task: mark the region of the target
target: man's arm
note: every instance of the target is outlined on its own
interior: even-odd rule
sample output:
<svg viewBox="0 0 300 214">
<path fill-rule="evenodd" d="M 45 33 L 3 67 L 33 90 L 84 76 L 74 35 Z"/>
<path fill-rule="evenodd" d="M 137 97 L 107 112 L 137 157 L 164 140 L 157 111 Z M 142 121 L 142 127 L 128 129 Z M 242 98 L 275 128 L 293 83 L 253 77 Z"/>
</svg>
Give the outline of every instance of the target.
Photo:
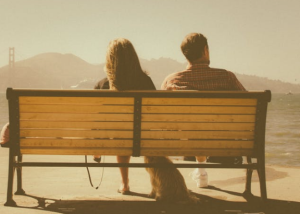
<svg viewBox="0 0 300 214">
<path fill-rule="evenodd" d="M 167 90 L 167 79 L 166 77 L 161 86 L 161 90 Z"/>
<path fill-rule="evenodd" d="M 172 87 L 172 83 L 171 83 L 174 78 L 175 78 L 176 74 L 177 73 L 173 73 L 169 75 L 168 75 L 164 80 L 161 86 L 161 90 L 176 90 L 176 88 Z"/>
</svg>

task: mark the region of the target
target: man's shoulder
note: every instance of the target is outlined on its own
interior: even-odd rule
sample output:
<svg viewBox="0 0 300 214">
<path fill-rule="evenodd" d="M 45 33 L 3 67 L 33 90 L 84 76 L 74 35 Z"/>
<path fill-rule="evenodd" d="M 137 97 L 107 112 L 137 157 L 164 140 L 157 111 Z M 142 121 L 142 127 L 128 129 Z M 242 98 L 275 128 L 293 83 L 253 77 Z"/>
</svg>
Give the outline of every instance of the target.
<svg viewBox="0 0 300 214">
<path fill-rule="evenodd" d="M 222 73 L 224 75 L 228 76 L 229 77 L 233 77 L 234 76 L 235 78 L 235 74 L 231 71 L 221 68 L 210 68 L 210 71 Z"/>
<path fill-rule="evenodd" d="M 209 67 L 205 69 L 192 69 L 194 70 L 187 69 L 179 71 L 172 73 L 167 76 L 166 77 L 164 82 L 167 81 L 169 81 L 183 75 L 183 76 L 188 75 L 193 75 L 190 73 L 194 73 L 192 74 L 197 75 L 199 71 L 201 75 L 204 72 L 214 72 L 222 74 L 228 76 L 228 77 L 235 76 L 235 74 L 231 71 L 225 69 L 219 68 L 215 68 Z"/>
<path fill-rule="evenodd" d="M 227 73 L 232 73 L 232 72 L 222 68 L 219 68 L 209 67 L 209 70 L 213 71 L 217 71 Z"/>
</svg>

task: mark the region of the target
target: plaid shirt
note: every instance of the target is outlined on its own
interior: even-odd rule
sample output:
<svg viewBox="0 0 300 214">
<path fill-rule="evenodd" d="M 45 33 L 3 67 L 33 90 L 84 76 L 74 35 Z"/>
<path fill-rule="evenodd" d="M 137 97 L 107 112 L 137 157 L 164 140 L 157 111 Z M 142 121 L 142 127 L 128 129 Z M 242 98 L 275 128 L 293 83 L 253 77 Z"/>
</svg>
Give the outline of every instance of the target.
<svg viewBox="0 0 300 214">
<path fill-rule="evenodd" d="M 195 63 L 187 66 L 186 70 L 174 73 L 166 77 L 161 87 L 162 90 L 198 90 L 209 91 L 218 90 L 227 91 L 225 90 L 232 91 L 245 91 L 245 89 L 232 72 L 221 69 L 210 68 L 208 63 Z"/>
</svg>

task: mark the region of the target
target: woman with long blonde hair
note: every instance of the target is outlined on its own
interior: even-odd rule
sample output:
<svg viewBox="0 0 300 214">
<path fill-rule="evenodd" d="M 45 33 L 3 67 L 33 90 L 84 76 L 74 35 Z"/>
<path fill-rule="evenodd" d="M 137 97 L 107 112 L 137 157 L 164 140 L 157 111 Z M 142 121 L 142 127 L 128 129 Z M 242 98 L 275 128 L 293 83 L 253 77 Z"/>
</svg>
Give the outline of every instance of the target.
<svg viewBox="0 0 300 214">
<path fill-rule="evenodd" d="M 105 70 L 107 74 L 107 80 L 103 79 L 95 86 L 95 89 L 104 89 L 108 85 L 106 81 L 109 81 L 109 90 L 116 90 L 120 91 L 125 90 L 155 90 L 155 87 L 150 77 L 142 69 L 140 64 L 139 59 L 134 48 L 132 44 L 129 40 L 123 38 L 119 38 L 114 40 L 110 41 L 107 51 L 106 55 L 106 59 Z M 121 183 L 118 192 L 124 194 L 128 194 L 130 190 L 129 189 L 129 182 L 128 175 L 129 171 L 127 167 L 120 167 L 121 179 Z M 129 163 L 130 159 L 130 156 L 117 156 L 117 163 Z M 93 159 L 97 160 L 97 156 Z M 98 160 L 101 161 L 100 157 Z"/>
</svg>

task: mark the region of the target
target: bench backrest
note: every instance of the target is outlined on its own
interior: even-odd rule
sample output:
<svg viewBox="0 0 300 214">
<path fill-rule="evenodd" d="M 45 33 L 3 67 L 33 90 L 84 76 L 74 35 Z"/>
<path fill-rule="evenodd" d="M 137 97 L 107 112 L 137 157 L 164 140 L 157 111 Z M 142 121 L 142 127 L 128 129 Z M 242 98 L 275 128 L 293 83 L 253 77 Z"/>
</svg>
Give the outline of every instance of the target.
<svg viewBox="0 0 300 214">
<path fill-rule="evenodd" d="M 11 137 L 17 154 L 91 155 L 96 154 L 106 155 L 161 156 L 203 155 L 216 156 L 236 156 L 240 155 L 257 156 L 259 152 L 264 151 L 266 115 L 267 105 L 271 98 L 270 91 L 258 92 L 210 92 L 188 91 L 131 91 L 121 92 L 102 90 L 32 90 L 8 89 L 7 96 L 9 104 Z"/>
</svg>

